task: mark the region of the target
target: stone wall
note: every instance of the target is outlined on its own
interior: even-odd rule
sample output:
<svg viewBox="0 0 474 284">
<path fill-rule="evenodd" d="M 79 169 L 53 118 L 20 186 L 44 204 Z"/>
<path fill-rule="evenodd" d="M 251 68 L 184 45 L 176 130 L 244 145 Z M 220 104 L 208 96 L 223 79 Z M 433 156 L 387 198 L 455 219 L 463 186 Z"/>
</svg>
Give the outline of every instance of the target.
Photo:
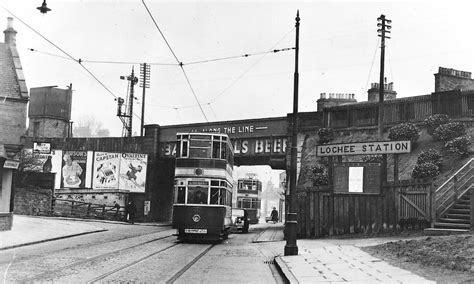
<svg viewBox="0 0 474 284">
<path fill-rule="evenodd" d="M 51 210 L 52 198 L 52 190 L 48 189 L 33 187 L 25 187 L 23 188 L 15 188 L 14 199 L 14 213 L 22 215 L 50 215 Z"/>
<path fill-rule="evenodd" d="M 13 221 L 13 214 L 11 213 L 0 213 L 0 231 L 4 231 L 11 230 Z"/>
</svg>

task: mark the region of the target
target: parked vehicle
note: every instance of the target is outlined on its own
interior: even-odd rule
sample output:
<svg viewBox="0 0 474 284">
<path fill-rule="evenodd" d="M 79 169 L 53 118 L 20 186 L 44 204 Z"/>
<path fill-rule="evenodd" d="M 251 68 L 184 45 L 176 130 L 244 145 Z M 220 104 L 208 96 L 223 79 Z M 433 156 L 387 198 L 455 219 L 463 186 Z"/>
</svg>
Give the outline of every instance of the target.
<svg viewBox="0 0 474 284">
<path fill-rule="evenodd" d="M 250 221 L 248 217 L 248 213 L 245 209 L 237 208 L 232 208 L 232 222 L 233 226 L 232 227 L 232 231 L 240 231 L 243 233 L 247 233 L 249 228 Z"/>
</svg>

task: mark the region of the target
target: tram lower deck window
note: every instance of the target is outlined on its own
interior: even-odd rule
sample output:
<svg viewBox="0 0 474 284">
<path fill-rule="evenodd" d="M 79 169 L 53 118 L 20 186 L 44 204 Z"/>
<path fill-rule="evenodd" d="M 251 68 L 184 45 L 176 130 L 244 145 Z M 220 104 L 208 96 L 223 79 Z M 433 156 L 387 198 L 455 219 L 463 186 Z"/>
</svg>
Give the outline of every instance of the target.
<svg viewBox="0 0 474 284">
<path fill-rule="evenodd" d="M 175 203 L 182 204 L 186 203 L 185 202 L 185 187 L 179 186 L 178 188 L 177 186 L 176 198 Z"/>
<path fill-rule="evenodd" d="M 197 187 L 188 187 L 188 191 L 187 202 L 189 204 L 207 204 L 207 199 L 208 195 L 207 188 Z"/>
</svg>

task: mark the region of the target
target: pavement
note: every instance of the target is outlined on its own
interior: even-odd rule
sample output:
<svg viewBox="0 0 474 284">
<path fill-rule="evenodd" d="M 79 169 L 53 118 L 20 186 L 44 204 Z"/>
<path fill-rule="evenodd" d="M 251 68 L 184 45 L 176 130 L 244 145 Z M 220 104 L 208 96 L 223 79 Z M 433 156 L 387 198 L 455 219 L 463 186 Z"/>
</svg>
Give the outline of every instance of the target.
<svg viewBox="0 0 474 284">
<path fill-rule="evenodd" d="M 431 283 L 435 283 L 405 270 L 390 265 L 386 262 L 362 251 L 360 247 L 392 241 L 388 238 L 378 239 L 316 240 L 297 240 L 299 254 L 294 256 L 276 256 L 275 262 L 290 283 Z M 105 222 L 129 225 L 123 222 L 49 217 L 38 217 L 14 215 L 12 230 L 0 232 L 0 250 L 4 250 L 87 234 L 106 231 L 100 224 Z M 282 225 L 270 225 L 267 231 L 256 236 L 253 242 L 276 241 L 283 242 Z M 135 225 L 163 226 L 170 224 L 150 223 L 135 223 Z"/>
</svg>

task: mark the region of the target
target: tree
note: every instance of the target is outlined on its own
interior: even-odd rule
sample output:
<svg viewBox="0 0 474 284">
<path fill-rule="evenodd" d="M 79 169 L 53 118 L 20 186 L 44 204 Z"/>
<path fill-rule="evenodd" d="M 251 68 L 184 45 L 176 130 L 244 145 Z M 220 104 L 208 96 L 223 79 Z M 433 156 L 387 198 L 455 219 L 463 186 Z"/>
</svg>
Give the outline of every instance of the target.
<svg viewBox="0 0 474 284">
<path fill-rule="evenodd" d="M 110 131 L 102 126 L 102 122 L 98 119 L 92 116 L 84 116 L 79 119 L 76 124 L 73 128 L 73 137 L 110 137 Z"/>
</svg>

